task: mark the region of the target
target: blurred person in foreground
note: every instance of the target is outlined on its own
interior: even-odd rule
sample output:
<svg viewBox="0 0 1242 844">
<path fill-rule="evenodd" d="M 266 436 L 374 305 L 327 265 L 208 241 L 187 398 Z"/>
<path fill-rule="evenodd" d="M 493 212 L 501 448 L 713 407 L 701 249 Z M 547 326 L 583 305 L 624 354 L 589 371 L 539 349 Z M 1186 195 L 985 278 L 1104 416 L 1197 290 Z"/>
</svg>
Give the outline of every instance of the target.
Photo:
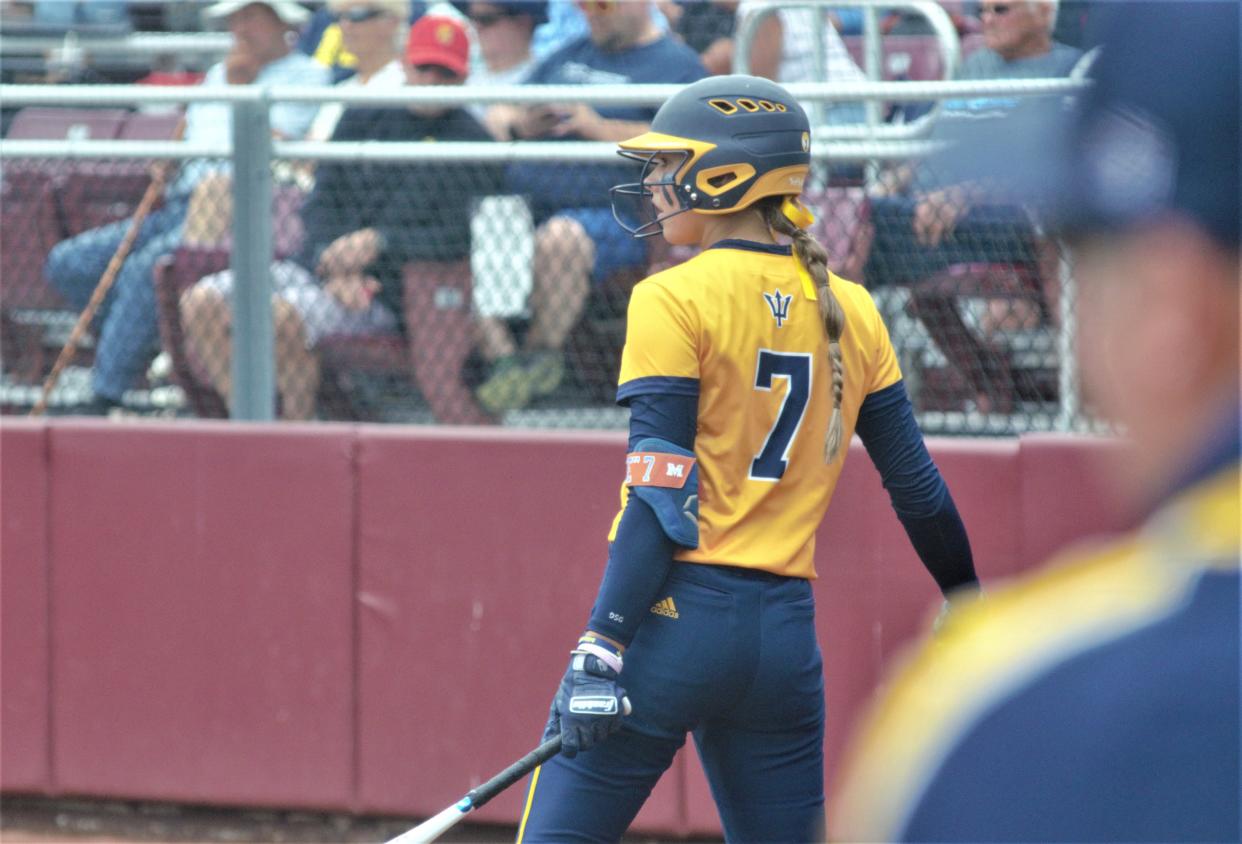
<svg viewBox="0 0 1242 844">
<path fill-rule="evenodd" d="M 156 260 L 175 249 L 182 240 L 193 193 L 206 181 L 228 169 L 224 162 L 196 159 L 187 162 L 165 190 L 163 205 L 147 216 L 106 300 L 102 316 L 97 322 L 97 341 L 91 400 L 74 410 L 79 413 L 105 415 L 122 406 L 123 394 L 147 364 L 157 335 L 156 303 L 152 276 Z M 296 30 L 310 15 L 293 0 L 227 0 L 205 8 L 203 16 L 209 20 L 225 19 L 234 42 L 227 56 L 209 69 L 201 85 L 321 85 L 327 82 L 327 71 L 309 58 L 291 50 Z M 128 219 L 84 232 L 53 247 L 44 268 L 44 276 L 74 306 L 84 308 L 130 225 Z M 184 138 L 187 142 L 230 144 L 232 109 L 227 102 L 192 102 L 186 110 Z M 275 103 L 269 111 L 273 136 L 300 139 L 318 111 L 314 103 Z"/>
<path fill-rule="evenodd" d="M 458 261 L 470 253 L 470 205 L 476 193 L 493 191 L 499 179 L 477 165 L 391 163 L 358 161 L 320 163 L 314 189 L 301 212 L 306 234 L 303 247 L 296 257 L 272 265 L 273 307 L 281 417 L 288 420 L 312 420 L 320 377 L 319 342 L 329 336 L 358 336 L 400 331 L 405 303 L 403 269 L 408 261 Z M 464 109 L 428 104 L 397 108 L 347 108 L 332 137 L 333 141 L 489 141 L 489 135 Z M 189 346 L 202 362 L 213 385 L 227 401 L 231 397 L 230 300 L 234 282 L 231 270 L 205 277 L 182 296 L 181 307 Z M 410 86 L 462 85 L 467 75 L 468 39 L 463 25 L 456 19 L 425 14 L 410 28 L 405 58 L 405 76 Z"/>
<path fill-rule="evenodd" d="M 1241 830 L 1239 607 L 1240 599 L 1239 348 L 1239 7 L 1235 2 L 1127 3 L 1103 10 L 1103 52 L 1092 71 L 1096 80 L 1067 121 L 1042 128 L 1019 119 L 967 147 L 979 173 L 1044 206 L 1072 248 L 1078 287 L 1079 361 L 1088 398 L 1126 433 L 1129 444 L 1113 467 L 1116 494 L 1147 519 L 1134 534 L 1102 548 L 1069 553 L 1010 587 L 962 609 L 932 643 L 903 667 L 857 741 L 835 805 L 835 837 L 852 841 L 1238 841 Z"/>
</svg>

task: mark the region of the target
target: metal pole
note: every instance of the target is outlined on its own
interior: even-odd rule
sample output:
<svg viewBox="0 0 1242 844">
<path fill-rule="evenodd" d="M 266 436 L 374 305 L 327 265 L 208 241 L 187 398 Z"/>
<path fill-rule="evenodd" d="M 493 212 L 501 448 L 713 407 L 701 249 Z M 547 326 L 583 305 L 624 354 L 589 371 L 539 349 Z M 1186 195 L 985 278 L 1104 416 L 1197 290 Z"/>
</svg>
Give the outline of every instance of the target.
<svg viewBox="0 0 1242 844">
<path fill-rule="evenodd" d="M 1075 351 L 1076 341 L 1076 324 L 1074 302 L 1076 298 L 1076 285 L 1069 251 L 1062 243 L 1059 250 L 1060 256 L 1058 264 L 1060 283 L 1058 302 L 1059 330 L 1057 334 L 1059 412 L 1057 417 L 1056 430 L 1066 432 L 1074 430 L 1082 424 Z"/>
<path fill-rule="evenodd" d="M 270 266 L 272 259 L 271 198 L 271 137 L 267 102 L 238 102 L 233 104 L 233 236 L 232 269 L 235 280 L 233 294 L 232 419 L 270 422 L 274 417 L 275 368 L 274 363 L 274 334 L 271 301 Z"/>
</svg>

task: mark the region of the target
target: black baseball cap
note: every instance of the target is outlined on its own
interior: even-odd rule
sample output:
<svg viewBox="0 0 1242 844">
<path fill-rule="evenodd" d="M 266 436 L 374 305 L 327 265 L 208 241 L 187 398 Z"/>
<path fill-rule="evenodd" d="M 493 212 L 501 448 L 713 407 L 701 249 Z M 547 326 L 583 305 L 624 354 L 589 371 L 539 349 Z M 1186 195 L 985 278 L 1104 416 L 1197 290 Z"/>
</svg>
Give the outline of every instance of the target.
<svg viewBox="0 0 1242 844">
<path fill-rule="evenodd" d="M 1235 0 L 1165 0 L 1161 2 L 1098 3 L 1100 52 L 1089 69 L 1090 87 L 1069 107 L 1051 110 L 1027 103 L 946 155 L 955 165 L 994 185 L 1003 198 L 1036 207 L 1042 219 L 1064 234 L 1124 229 L 1173 215 L 1189 220 L 1227 248 L 1238 250 L 1240 229 L 1240 143 L 1239 32 L 1242 25 L 1242 5 Z"/>
</svg>

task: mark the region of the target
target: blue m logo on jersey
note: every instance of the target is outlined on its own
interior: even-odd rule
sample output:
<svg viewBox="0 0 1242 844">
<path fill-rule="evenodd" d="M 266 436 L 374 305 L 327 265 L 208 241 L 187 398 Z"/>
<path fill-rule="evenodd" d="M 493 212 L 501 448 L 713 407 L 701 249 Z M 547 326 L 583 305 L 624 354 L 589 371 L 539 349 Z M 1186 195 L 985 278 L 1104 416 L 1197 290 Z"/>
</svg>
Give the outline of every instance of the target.
<svg viewBox="0 0 1242 844">
<path fill-rule="evenodd" d="M 789 306 L 792 299 L 792 295 L 782 295 L 778 287 L 773 294 L 763 293 L 763 296 L 767 303 L 778 326 L 781 327 L 784 320 L 788 319 Z"/>
</svg>

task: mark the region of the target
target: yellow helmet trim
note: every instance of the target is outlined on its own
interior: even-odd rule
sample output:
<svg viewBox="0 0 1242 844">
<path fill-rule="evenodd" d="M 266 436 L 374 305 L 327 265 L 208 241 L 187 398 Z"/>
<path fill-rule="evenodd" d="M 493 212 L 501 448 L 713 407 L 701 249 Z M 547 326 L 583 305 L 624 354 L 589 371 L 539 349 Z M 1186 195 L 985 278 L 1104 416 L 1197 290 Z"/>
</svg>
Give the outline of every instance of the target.
<svg viewBox="0 0 1242 844">
<path fill-rule="evenodd" d="M 709 196 L 718 196 L 734 188 L 740 183 L 752 178 L 755 174 L 755 169 L 750 163 L 739 163 L 722 165 L 706 169 L 699 172 L 696 177 L 695 187 Z M 723 185 L 716 186 L 711 183 L 712 179 L 730 174 L 735 177 Z"/>
<path fill-rule="evenodd" d="M 809 165 L 790 165 L 764 174 L 752 184 L 739 200 L 732 207 L 720 209 L 700 208 L 693 209 L 694 213 L 715 215 L 735 212 L 748 207 L 763 197 L 777 195 L 789 195 L 796 196 L 801 194 L 809 169 Z"/>
<path fill-rule="evenodd" d="M 618 146 L 622 151 L 632 153 L 687 152 L 688 157 L 675 175 L 675 180 L 680 182 L 691 167 L 706 154 L 716 148 L 716 144 L 655 132 L 647 132 L 632 138 L 619 142 Z"/>
</svg>

